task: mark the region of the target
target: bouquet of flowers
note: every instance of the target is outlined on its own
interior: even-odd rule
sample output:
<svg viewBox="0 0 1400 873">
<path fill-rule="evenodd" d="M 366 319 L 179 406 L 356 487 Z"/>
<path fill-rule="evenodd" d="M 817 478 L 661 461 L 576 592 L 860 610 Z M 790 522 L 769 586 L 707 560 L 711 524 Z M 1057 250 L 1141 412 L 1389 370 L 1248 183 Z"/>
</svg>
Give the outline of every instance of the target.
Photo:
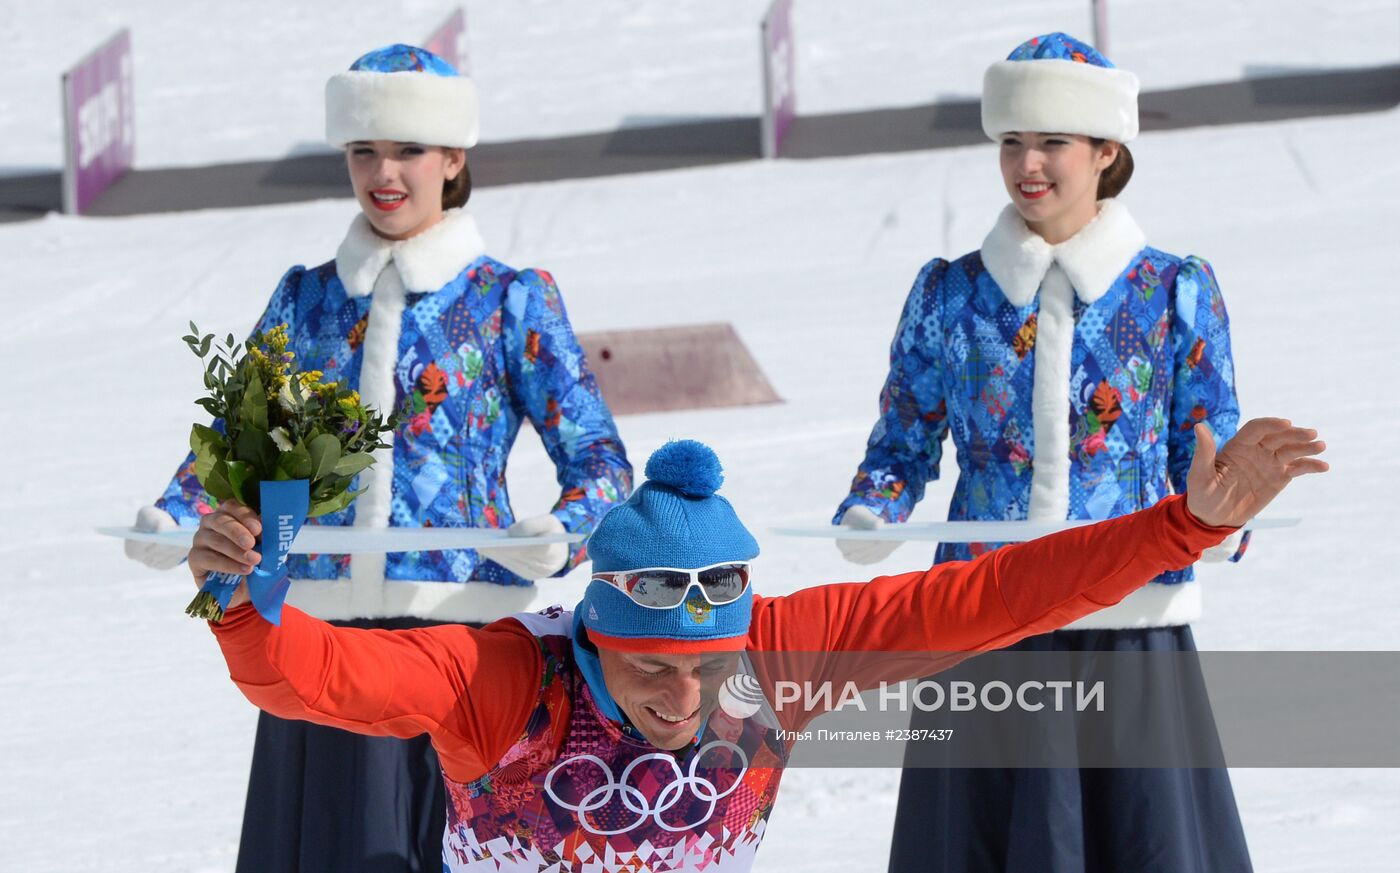
<svg viewBox="0 0 1400 873">
<path fill-rule="evenodd" d="M 189 440 L 195 455 L 195 474 L 209 495 L 217 501 L 234 499 L 259 512 L 264 526 L 258 547 L 263 561 L 247 579 L 253 602 L 263 616 L 276 625 L 288 586 L 284 566 L 291 542 L 305 519 L 345 509 L 362 492 L 350 490 L 356 475 L 373 464 L 373 451 L 388 447 L 381 437 L 397 425 L 397 415 L 384 416 L 363 406 L 357 393 L 332 382 L 322 382 L 322 371 L 296 371 L 285 324 L 255 335 L 240 347 L 231 334 L 217 347 L 212 334 L 202 336 L 192 321 L 185 342 L 205 364 L 204 383 L 209 395 L 195 402 L 216 419 L 213 427 L 195 423 Z M 191 616 L 220 622 L 241 577 L 212 572 L 186 611 Z"/>
</svg>

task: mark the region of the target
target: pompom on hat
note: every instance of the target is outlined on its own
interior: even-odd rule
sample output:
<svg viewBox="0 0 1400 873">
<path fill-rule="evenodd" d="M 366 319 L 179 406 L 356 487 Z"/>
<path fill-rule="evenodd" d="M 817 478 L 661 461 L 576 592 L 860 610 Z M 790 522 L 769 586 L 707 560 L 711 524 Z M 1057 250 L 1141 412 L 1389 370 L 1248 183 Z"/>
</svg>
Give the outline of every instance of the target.
<svg viewBox="0 0 1400 873">
<path fill-rule="evenodd" d="M 434 146 L 470 148 L 477 143 L 479 131 L 478 97 L 473 80 L 462 75 L 448 62 L 423 48 L 398 43 L 371 51 L 357 59 L 348 70 L 332 76 L 326 86 L 326 138 L 337 149 L 355 141 L 388 140 Z"/>
<path fill-rule="evenodd" d="M 1133 73 L 1117 68 L 1096 49 L 1062 32 L 1035 37 L 1016 48 L 1007 58 L 988 67 L 984 79 L 981 109 L 983 132 L 994 141 L 1010 131 L 1076 134 L 1125 143 L 1135 138 L 1139 130 L 1138 106 L 1139 82 Z"/>
<path fill-rule="evenodd" d="M 651 456 L 645 468 L 647 479 L 625 503 L 616 506 L 603 517 L 587 542 L 595 574 L 652 568 L 698 569 L 724 563 L 750 561 L 759 554 L 758 544 L 739 519 L 728 500 L 716 493 L 724 480 L 718 457 L 707 445 L 691 440 L 670 441 Z M 693 587 L 686 601 L 673 609 L 652 609 L 635 604 L 626 594 L 602 581 L 592 580 L 578 609 L 591 640 L 601 648 L 652 653 L 690 653 L 744 649 L 752 611 L 752 586 L 735 602 L 714 607 Z"/>
</svg>

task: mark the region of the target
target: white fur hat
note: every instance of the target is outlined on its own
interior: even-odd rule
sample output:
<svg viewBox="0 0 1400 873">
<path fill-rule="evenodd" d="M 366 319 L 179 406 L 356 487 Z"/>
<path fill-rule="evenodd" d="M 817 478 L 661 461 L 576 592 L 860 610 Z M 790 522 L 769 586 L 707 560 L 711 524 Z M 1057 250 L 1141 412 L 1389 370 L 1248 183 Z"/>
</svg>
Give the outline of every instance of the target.
<svg viewBox="0 0 1400 873">
<path fill-rule="evenodd" d="M 332 76 L 326 86 L 326 136 L 329 143 L 338 148 L 355 141 L 387 140 L 437 146 L 469 148 L 477 144 L 479 128 L 478 100 L 474 82 L 441 58 L 419 47 L 397 44 L 374 50 L 356 60 L 349 70 Z"/>
<path fill-rule="evenodd" d="M 1009 130 L 1077 134 L 1125 143 L 1135 138 L 1139 130 L 1137 101 L 1140 85 L 1135 74 L 1116 68 L 1094 48 L 1063 33 L 1053 33 L 1024 42 L 1008 58 L 989 67 L 985 74 L 981 108 L 983 130 L 994 142 Z"/>
</svg>

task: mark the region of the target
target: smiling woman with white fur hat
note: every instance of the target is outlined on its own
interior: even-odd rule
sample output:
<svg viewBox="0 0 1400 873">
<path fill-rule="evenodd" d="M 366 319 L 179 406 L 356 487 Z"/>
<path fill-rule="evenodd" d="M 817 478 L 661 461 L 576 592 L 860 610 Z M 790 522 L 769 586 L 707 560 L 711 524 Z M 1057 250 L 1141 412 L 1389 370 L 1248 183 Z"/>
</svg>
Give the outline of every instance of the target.
<svg viewBox="0 0 1400 873">
<path fill-rule="evenodd" d="M 323 524 L 363 527 L 507 527 L 513 535 L 588 533 L 607 509 L 630 493 L 631 471 L 613 421 L 572 330 L 559 290 L 547 272 L 515 269 L 488 256 L 473 217 L 463 209 L 471 190 L 466 151 L 479 139 L 475 84 L 434 54 L 413 46 L 391 45 L 365 54 L 327 83 L 326 139 L 344 152 L 358 211 L 334 259 L 310 270 L 296 265 L 284 275 L 255 331 L 286 323 L 298 366 L 356 389 L 367 404 L 386 411 L 409 407 L 381 460 L 359 477 L 365 492 L 349 509 L 315 520 Z M 262 715 L 259 724 L 238 863 L 240 873 L 319 870 L 404 872 L 441 870 L 444 789 L 436 756 L 427 740 L 372 737 Z M 288 602 L 320 618 L 356 627 L 393 628 L 487 623 L 529 604 L 534 580 L 563 574 L 586 559 L 581 545 L 546 544 L 514 548 L 378 554 L 291 556 L 287 565 L 293 581 Z M 530 422 L 556 468 L 561 493 L 555 505 L 517 522 L 507 492 L 505 463 L 521 426 Z M 197 523 L 215 507 L 194 476 L 192 460 L 183 465 L 159 501 L 141 511 L 137 526 L 152 529 Z M 132 556 L 154 566 L 174 566 L 184 552 L 134 547 Z"/>
<path fill-rule="evenodd" d="M 896 330 L 880 410 L 867 452 L 833 522 L 857 530 L 905 521 L 939 471 L 944 437 L 952 433 L 960 473 L 949 511 L 949 519 L 982 521 L 1104 519 L 1131 513 L 1183 489 L 1196 446 L 1195 425 L 1205 424 L 1219 440 L 1231 438 L 1239 423 L 1228 319 L 1214 272 L 1206 261 L 1153 249 L 1118 196 L 1133 173 L 1127 142 L 1138 135 L 1138 79 L 1089 46 L 1060 32 L 1030 39 L 985 72 L 982 108 L 983 131 L 998 145 L 1000 166 L 1010 200 L 979 250 L 950 262 L 938 257 L 920 270 Z M 1223 770 L 908 770 L 904 773 L 890 864 L 891 871 L 1040 873 L 1248 871 L 1250 861 L 1227 773 Z M 1195 651 L 1189 623 L 1200 615 L 1200 593 L 1189 569 L 1166 574 L 1109 609 L 1011 647 L 1020 651 Z M 847 558 L 864 564 L 884 559 L 896 544 L 869 540 L 837 541 Z M 1002 543 L 941 544 L 939 562 L 970 559 Z M 1239 559 L 1243 541 L 1238 536 L 1207 553 L 1207 560 Z"/>
</svg>

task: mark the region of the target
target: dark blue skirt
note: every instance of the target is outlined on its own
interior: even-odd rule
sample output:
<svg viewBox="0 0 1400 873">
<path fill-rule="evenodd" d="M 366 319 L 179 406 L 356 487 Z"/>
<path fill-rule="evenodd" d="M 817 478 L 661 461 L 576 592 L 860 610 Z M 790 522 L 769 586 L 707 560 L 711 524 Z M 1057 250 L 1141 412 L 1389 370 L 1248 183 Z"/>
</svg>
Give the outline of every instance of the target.
<svg viewBox="0 0 1400 873">
<path fill-rule="evenodd" d="M 446 793 L 438 758 L 426 736 L 406 740 L 365 736 L 305 722 L 284 720 L 260 712 L 236 869 L 240 873 L 438 873 L 442 870 L 442 843 L 445 826 Z M 342 626 L 396 628 L 428 626 L 434 622 L 397 618 L 383 621 L 335 622 Z"/>
<path fill-rule="evenodd" d="M 1249 873 L 1252 867 L 1227 771 L 1219 768 L 1173 769 L 1164 768 L 1040 769 L 945 768 L 904 770 L 890 855 L 890 873 L 1231 873 Z M 1059 631 L 1025 639 L 1007 651 L 1196 651 L 1189 626 L 1144 629 Z M 1177 703 L 1209 709 L 1203 683 L 1193 686 L 1200 699 Z M 1170 689 L 1173 696 L 1183 693 L 1180 686 Z"/>
</svg>

